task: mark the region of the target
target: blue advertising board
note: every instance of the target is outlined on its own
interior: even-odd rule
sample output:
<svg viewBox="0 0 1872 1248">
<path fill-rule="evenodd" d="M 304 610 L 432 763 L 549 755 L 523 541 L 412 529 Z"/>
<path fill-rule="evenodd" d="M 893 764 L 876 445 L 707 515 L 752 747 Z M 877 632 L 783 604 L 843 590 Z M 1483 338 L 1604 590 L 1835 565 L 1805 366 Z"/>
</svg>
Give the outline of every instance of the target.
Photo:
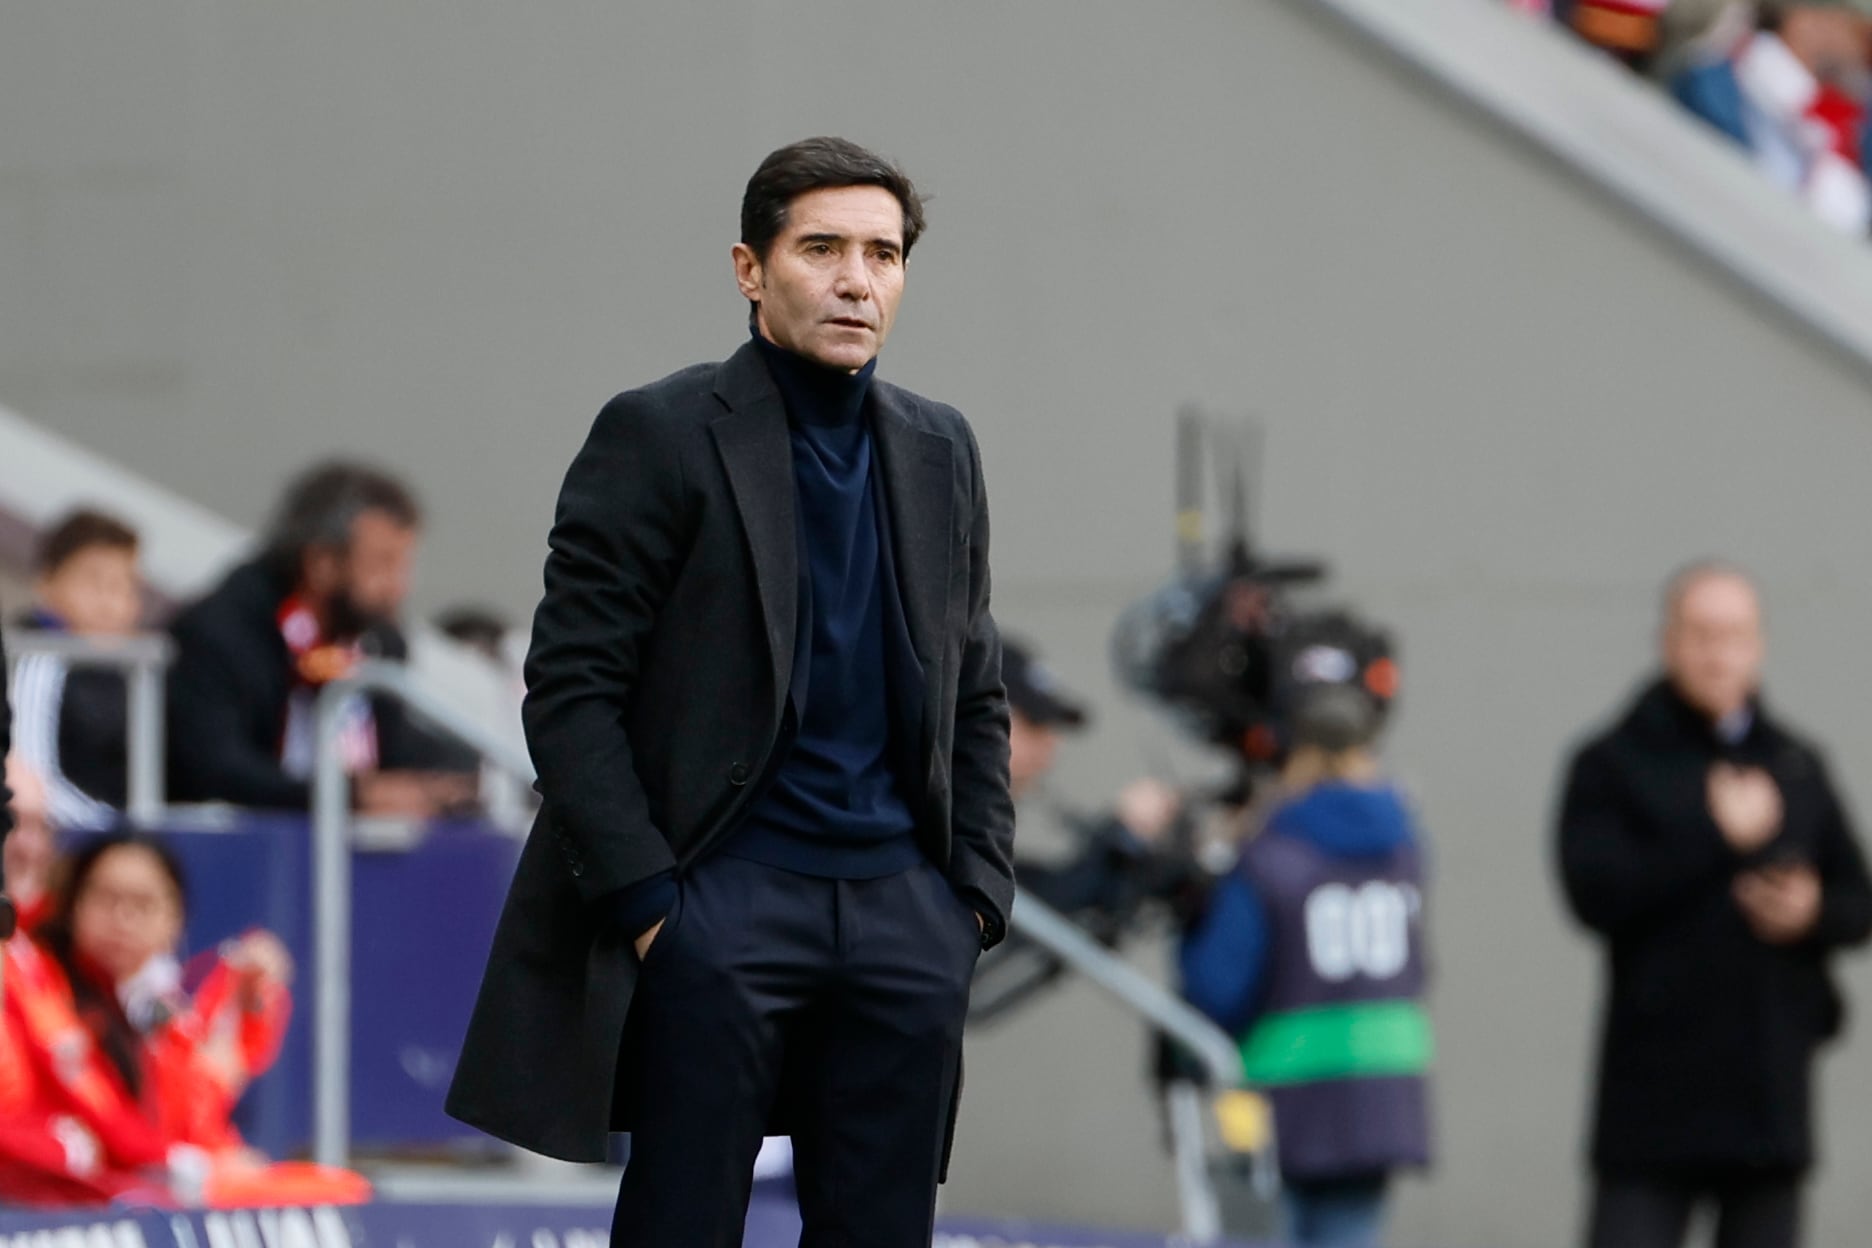
<svg viewBox="0 0 1872 1248">
<path fill-rule="evenodd" d="M 485 1146 L 486 1138 L 445 1116 L 442 1107 L 505 892 L 518 858 L 519 840 L 486 823 L 463 821 L 431 824 L 405 846 L 353 852 L 351 1120 L 353 1145 L 365 1151 Z M 251 1144 L 275 1157 L 303 1152 L 310 1140 L 314 972 L 310 832 L 305 816 L 243 814 L 226 831 L 181 827 L 159 830 L 181 859 L 189 884 L 188 952 L 200 952 L 254 927 L 270 928 L 285 942 L 298 967 L 293 1020 L 275 1067 L 249 1089 L 236 1120 Z"/>
<path fill-rule="evenodd" d="M 199 1211 L 62 1217 L 0 1214 L 0 1248 L 607 1248 L 610 1207 L 586 1206 L 429 1205 L 382 1202 L 353 1207 L 217 1212 Z M 933 1248 L 1189 1248 L 1181 1238 L 983 1219 L 946 1219 L 938 1227 Z M 750 1208 L 746 1248 L 790 1248 L 798 1242 L 798 1221 L 788 1204 L 758 1201 Z"/>
</svg>

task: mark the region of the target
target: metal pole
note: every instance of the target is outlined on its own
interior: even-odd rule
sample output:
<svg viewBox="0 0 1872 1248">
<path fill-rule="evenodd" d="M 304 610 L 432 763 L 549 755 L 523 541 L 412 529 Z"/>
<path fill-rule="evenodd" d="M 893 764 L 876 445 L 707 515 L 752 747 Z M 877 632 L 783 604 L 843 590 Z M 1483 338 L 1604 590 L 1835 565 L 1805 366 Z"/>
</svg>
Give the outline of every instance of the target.
<svg viewBox="0 0 1872 1248">
<path fill-rule="evenodd" d="M 1173 1148 L 1173 1157 L 1181 1210 L 1183 1234 L 1199 1245 L 1213 1243 L 1221 1238 L 1223 1228 L 1218 1199 L 1207 1169 L 1207 1138 L 1204 1126 L 1204 1106 L 1202 1092 L 1192 1083 L 1179 1079 L 1169 1086 L 1167 1093 Z"/>
<path fill-rule="evenodd" d="M 1013 916 L 1013 925 L 1189 1049 L 1204 1066 L 1211 1081 L 1218 1087 L 1233 1088 L 1245 1085 L 1236 1044 L 1208 1018 L 1115 955 L 1047 905 L 1026 892 L 1018 893 Z"/>
<path fill-rule="evenodd" d="M 163 762 L 165 756 L 163 691 L 160 665 L 146 658 L 138 658 L 127 673 L 127 694 L 128 740 L 127 813 L 133 823 L 147 827 L 159 818 L 165 802 Z"/>
<path fill-rule="evenodd" d="M 315 768 L 312 810 L 315 975 L 313 1160 L 322 1165 L 346 1165 L 349 1145 L 351 888 L 349 787 L 337 741 L 343 703 L 359 691 L 359 684 L 345 679 L 324 686 L 316 702 Z"/>
</svg>

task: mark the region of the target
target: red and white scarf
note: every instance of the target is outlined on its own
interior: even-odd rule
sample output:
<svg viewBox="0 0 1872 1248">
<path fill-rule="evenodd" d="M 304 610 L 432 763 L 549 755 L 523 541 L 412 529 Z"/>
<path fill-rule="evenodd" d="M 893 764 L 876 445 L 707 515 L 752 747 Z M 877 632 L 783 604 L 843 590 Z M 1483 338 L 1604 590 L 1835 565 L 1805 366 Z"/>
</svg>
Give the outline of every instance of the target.
<svg viewBox="0 0 1872 1248">
<path fill-rule="evenodd" d="M 276 620 L 293 664 L 294 686 L 289 696 L 279 755 L 282 768 L 297 780 L 311 777 L 315 759 L 315 703 L 320 690 L 330 682 L 350 674 L 364 655 L 357 640 L 341 642 L 327 640 L 315 609 L 297 593 L 282 602 Z M 347 776 L 375 770 L 379 762 L 377 728 L 369 699 L 359 694 L 344 699 L 340 714 L 338 748 Z"/>
</svg>

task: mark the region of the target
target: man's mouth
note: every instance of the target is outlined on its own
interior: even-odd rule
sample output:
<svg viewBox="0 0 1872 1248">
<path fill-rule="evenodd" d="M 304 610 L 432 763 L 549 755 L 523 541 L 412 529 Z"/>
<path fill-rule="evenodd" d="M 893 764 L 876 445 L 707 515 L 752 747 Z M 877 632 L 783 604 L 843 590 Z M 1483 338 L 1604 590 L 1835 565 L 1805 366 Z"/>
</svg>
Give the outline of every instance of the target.
<svg viewBox="0 0 1872 1248">
<path fill-rule="evenodd" d="M 872 329 L 868 322 L 855 318 L 831 318 L 829 323 L 839 326 L 849 328 L 867 330 Z"/>
</svg>

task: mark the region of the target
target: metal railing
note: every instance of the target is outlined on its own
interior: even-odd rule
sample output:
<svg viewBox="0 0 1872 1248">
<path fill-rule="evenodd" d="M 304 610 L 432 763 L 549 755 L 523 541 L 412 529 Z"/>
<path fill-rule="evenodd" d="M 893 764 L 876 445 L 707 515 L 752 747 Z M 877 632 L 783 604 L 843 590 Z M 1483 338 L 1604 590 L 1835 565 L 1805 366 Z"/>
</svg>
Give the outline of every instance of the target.
<svg viewBox="0 0 1872 1248">
<path fill-rule="evenodd" d="M 1024 935 L 1114 997 L 1178 1043 L 1201 1064 L 1211 1088 L 1236 1089 L 1247 1086 L 1236 1042 L 1211 1020 L 1096 941 L 1076 925 L 1033 895 L 1018 891 L 1011 923 Z M 1206 1167 L 1202 1096 L 1196 1086 L 1184 1081 L 1168 1088 L 1168 1106 L 1173 1142 L 1173 1159 L 1184 1235 L 1198 1245 L 1220 1240 L 1224 1228 L 1219 1201 Z M 1264 1157 L 1255 1169 L 1262 1188 L 1271 1171 Z"/>
<path fill-rule="evenodd" d="M 401 664 L 367 660 L 346 677 L 326 684 L 317 698 L 312 808 L 315 966 L 313 1158 L 322 1164 L 342 1166 L 349 1155 L 351 899 L 350 827 L 352 815 L 349 784 L 337 744 L 346 702 L 361 693 L 393 696 L 499 768 L 530 783 L 535 774 L 526 751 L 438 696 Z"/>
<path fill-rule="evenodd" d="M 134 823 L 151 824 L 160 818 L 165 805 L 165 673 L 173 657 L 173 642 L 162 634 L 141 634 L 108 640 L 26 629 L 7 629 L 3 637 L 9 661 L 40 655 L 60 657 L 71 667 L 108 669 L 122 672 L 126 682 L 127 743 L 126 812 Z"/>
<path fill-rule="evenodd" d="M 315 770 L 312 808 L 315 960 L 314 1099 L 313 1158 L 322 1164 L 345 1165 L 349 1155 L 351 891 L 350 852 L 351 807 L 349 789 L 337 743 L 345 701 L 360 694 L 382 694 L 397 698 L 482 755 L 490 763 L 530 784 L 535 774 L 525 750 L 447 703 L 400 665 L 374 661 L 323 687 L 317 701 Z M 1236 1088 L 1245 1085 L 1237 1047 L 1224 1031 L 1175 995 L 1111 952 L 1038 898 L 1021 891 L 1010 922 L 1026 936 L 1186 1048 L 1203 1067 L 1213 1087 Z M 1192 1201 L 1185 1190 L 1184 1232 L 1199 1243 L 1219 1237 L 1213 1202 Z"/>
</svg>

